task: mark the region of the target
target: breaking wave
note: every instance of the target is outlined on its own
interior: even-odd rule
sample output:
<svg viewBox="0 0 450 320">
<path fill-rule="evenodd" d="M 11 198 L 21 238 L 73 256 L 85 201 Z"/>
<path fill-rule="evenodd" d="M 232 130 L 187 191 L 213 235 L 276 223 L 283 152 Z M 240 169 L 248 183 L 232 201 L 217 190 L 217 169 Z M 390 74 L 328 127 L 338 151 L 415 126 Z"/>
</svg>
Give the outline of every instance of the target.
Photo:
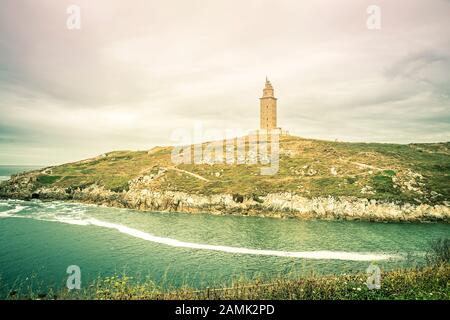
<svg viewBox="0 0 450 320">
<path fill-rule="evenodd" d="M 400 259 L 398 255 L 379 253 L 369 253 L 336 251 L 291 251 L 269 250 L 206 244 L 187 242 L 165 237 L 156 236 L 146 232 L 119 224 L 108 222 L 85 216 L 83 210 L 65 210 L 67 214 L 63 215 L 53 214 L 36 215 L 34 214 L 24 215 L 19 213 L 27 208 L 21 205 L 14 205 L 16 207 L 0 213 L 0 217 L 7 218 L 7 217 L 16 218 L 28 218 L 36 220 L 57 222 L 62 223 L 83 226 L 95 226 L 114 230 L 127 235 L 144 240 L 174 247 L 183 248 L 214 251 L 237 254 L 272 256 L 295 258 L 331 260 L 362 261 L 369 261 L 395 259 Z M 49 205 L 53 209 L 58 209 L 59 205 L 54 203 Z"/>
</svg>

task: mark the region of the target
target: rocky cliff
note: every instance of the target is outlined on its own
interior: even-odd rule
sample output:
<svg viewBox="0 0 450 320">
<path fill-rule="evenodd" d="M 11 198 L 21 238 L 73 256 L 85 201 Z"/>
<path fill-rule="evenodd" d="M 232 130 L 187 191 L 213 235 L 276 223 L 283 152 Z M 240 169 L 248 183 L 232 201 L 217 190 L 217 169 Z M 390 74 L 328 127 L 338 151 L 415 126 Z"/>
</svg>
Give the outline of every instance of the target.
<svg viewBox="0 0 450 320">
<path fill-rule="evenodd" d="M 171 147 L 160 147 L 147 151 L 124 151 L 107 153 L 95 158 L 15 175 L 11 179 L 0 184 L 0 197 L 7 198 L 78 201 L 103 205 L 153 211 L 205 212 L 215 214 L 227 214 L 330 219 L 354 219 L 376 221 L 450 221 L 450 154 L 449 143 L 400 145 L 382 144 L 357 144 L 310 140 L 289 136 L 280 140 L 280 170 L 275 176 L 263 176 L 259 174 L 260 167 L 249 164 L 232 165 L 208 163 L 185 165 L 174 165 L 171 161 Z"/>
<path fill-rule="evenodd" d="M 194 213 L 208 213 L 222 215 L 228 214 L 285 218 L 294 217 L 308 219 L 333 219 L 379 221 L 429 222 L 433 221 L 450 222 L 450 207 L 448 202 L 440 205 L 400 203 L 372 200 L 364 198 L 348 197 L 320 197 L 308 198 L 294 193 L 270 193 L 264 196 L 255 196 L 249 197 L 236 194 L 220 194 L 206 195 L 192 194 L 176 191 L 156 191 L 147 189 L 138 184 L 132 184 L 129 190 L 118 192 L 107 190 L 103 186 L 91 185 L 85 188 L 33 187 L 36 180 L 35 174 L 17 176 L 2 185 L 0 189 L 0 197 L 10 197 L 24 199 L 63 200 L 134 209 L 146 211 L 172 211 Z"/>
</svg>

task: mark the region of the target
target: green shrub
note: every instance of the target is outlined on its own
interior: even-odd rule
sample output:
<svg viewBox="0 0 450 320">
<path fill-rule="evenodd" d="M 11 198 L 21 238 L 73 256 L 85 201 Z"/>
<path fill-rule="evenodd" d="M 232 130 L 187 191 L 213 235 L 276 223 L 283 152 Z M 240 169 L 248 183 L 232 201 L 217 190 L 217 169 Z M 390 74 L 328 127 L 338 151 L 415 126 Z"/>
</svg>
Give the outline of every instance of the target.
<svg viewBox="0 0 450 320">
<path fill-rule="evenodd" d="M 444 263 L 450 263 L 450 238 L 442 238 L 430 242 L 428 251 L 426 254 L 426 260 L 428 264 L 433 265 L 438 265 Z"/>
<path fill-rule="evenodd" d="M 126 182 L 125 182 L 121 184 L 111 188 L 111 191 L 119 193 L 124 191 L 128 191 L 129 189 L 129 185 L 128 181 Z"/>
<path fill-rule="evenodd" d="M 347 183 L 350 184 L 354 184 L 357 180 L 357 178 L 353 177 L 347 177 L 346 180 Z"/>
<path fill-rule="evenodd" d="M 386 174 L 386 175 L 391 177 L 395 175 L 397 173 L 393 170 L 384 170 L 383 173 Z"/>
<path fill-rule="evenodd" d="M 54 176 L 42 175 L 37 178 L 37 181 L 42 184 L 52 184 L 54 183 L 62 177 L 60 176 Z"/>
<path fill-rule="evenodd" d="M 380 175 L 375 175 L 371 180 L 372 187 L 376 190 L 377 193 L 393 194 L 397 194 L 401 192 L 398 189 L 394 188 L 394 185 L 391 177 L 390 176 Z"/>
</svg>

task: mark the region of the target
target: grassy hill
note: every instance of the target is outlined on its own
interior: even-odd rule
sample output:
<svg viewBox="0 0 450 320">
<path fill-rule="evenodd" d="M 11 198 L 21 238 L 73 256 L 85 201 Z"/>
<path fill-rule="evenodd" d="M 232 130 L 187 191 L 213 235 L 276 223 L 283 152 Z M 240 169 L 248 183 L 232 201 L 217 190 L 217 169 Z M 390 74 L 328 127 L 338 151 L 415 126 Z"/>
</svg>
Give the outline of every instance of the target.
<svg viewBox="0 0 450 320">
<path fill-rule="evenodd" d="M 35 173 L 36 181 L 33 188 L 45 187 L 84 188 L 94 184 L 115 192 L 127 191 L 134 179 L 147 176 L 146 189 L 178 191 L 194 194 L 231 194 L 241 197 L 257 197 L 271 193 L 288 192 L 298 194 L 308 198 L 326 196 L 348 196 L 371 199 L 418 203 L 442 203 L 450 200 L 450 143 L 414 144 L 347 143 L 304 139 L 293 136 L 281 136 L 280 141 L 280 171 L 274 176 L 264 176 L 260 174 L 261 164 L 188 164 L 174 165 L 171 160 L 172 147 L 157 147 L 149 151 L 115 151 L 90 159 L 49 168 Z"/>
</svg>

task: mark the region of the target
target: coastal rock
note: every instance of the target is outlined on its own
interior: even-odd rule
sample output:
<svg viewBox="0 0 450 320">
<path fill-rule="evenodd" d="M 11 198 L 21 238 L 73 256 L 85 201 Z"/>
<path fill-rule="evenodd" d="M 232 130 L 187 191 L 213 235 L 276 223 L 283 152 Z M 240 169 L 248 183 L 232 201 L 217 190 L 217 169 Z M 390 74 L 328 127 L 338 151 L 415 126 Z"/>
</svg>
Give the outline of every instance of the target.
<svg viewBox="0 0 450 320">
<path fill-rule="evenodd" d="M 450 222 L 450 207 L 448 202 L 434 205 L 421 203 L 417 204 L 405 203 L 400 204 L 353 197 L 315 197 L 311 198 L 295 193 L 273 193 L 257 196 L 247 196 L 236 194 L 192 194 L 184 192 L 164 190 L 154 190 L 149 187 L 149 182 L 165 174 L 165 170 L 159 170 L 155 175 L 145 175 L 130 181 L 128 190 L 117 192 L 105 189 L 103 186 L 93 185 L 82 187 L 71 187 L 67 188 L 43 186 L 36 182 L 37 176 L 36 172 L 15 176 L 0 185 L 0 197 L 6 198 L 54 200 L 66 200 L 110 206 L 136 209 L 146 211 L 173 211 L 195 213 L 232 214 L 277 217 L 286 218 L 294 217 L 303 218 L 360 220 L 377 221 L 435 221 Z M 365 187 L 366 193 L 371 192 L 370 188 Z"/>
</svg>

